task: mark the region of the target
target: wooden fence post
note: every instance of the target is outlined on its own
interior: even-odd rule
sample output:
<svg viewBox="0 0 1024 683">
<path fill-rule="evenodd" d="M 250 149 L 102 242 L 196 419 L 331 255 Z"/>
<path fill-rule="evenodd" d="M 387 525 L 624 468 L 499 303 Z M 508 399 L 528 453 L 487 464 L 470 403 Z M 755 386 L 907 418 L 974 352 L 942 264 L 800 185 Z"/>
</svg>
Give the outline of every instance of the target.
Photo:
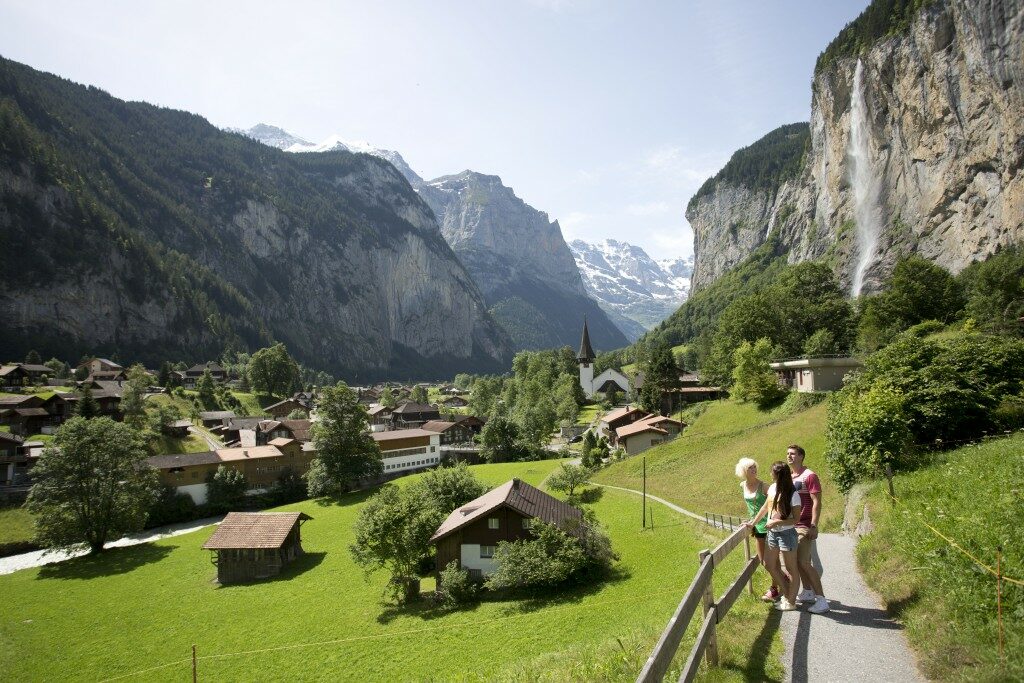
<svg viewBox="0 0 1024 683">
<path fill-rule="evenodd" d="M 717 646 L 716 624 L 710 625 L 710 634 L 706 651 L 706 661 L 711 666 L 717 666 L 719 662 Z M 709 580 L 703 596 L 703 613 L 706 620 L 709 612 L 713 609 L 714 603 L 714 592 L 713 580 Z M 704 550 L 699 555 L 701 565 L 710 554 L 710 551 Z"/>
<path fill-rule="evenodd" d="M 997 591 L 997 607 L 998 629 L 998 645 L 1000 664 L 1004 663 L 1003 629 L 1001 603 L 1001 563 L 1002 547 L 997 545 L 996 575 Z"/>
<path fill-rule="evenodd" d="M 192 646 L 192 673 L 193 683 L 197 683 L 197 667 L 196 646 L 194 643 Z"/>
<path fill-rule="evenodd" d="M 885 475 L 887 479 L 888 485 L 888 489 L 891 501 L 891 504 L 895 505 L 896 501 L 894 490 L 893 481 L 893 472 L 890 464 L 886 462 L 885 469 Z"/>
<path fill-rule="evenodd" d="M 745 559 L 749 562 L 752 556 L 751 555 L 750 534 L 744 537 L 745 549 Z M 749 581 L 749 591 L 751 595 L 755 595 L 753 580 L 753 574 Z"/>
</svg>

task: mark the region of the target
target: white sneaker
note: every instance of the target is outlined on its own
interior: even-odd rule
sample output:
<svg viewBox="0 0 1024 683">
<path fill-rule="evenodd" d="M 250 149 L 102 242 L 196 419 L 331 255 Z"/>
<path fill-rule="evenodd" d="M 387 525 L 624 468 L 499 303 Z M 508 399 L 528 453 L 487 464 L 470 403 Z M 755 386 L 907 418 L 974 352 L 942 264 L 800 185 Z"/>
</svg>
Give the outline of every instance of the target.
<svg viewBox="0 0 1024 683">
<path fill-rule="evenodd" d="M 797 602 L 803 603 L 808 602 L 816 602 L 816 595 L 813 590 L 809 589 L 804 589 L 797 597 Z"/>
<path fill-rule="evenodd" d="M 830 610 L 830 606 L 827 600 L 824 596 L 817 596 L 812 606 L 807 610 L 810 612 L 816 614 L 822 614 Z"/>
<path fill-rule="evenodd" d="M 790 602 L 784 597 L 782 597 L 779 602 L 774 605 L 775 609 L 782 611 L 792 611 L 797 609 L 796 605 Z"/>
</svg>

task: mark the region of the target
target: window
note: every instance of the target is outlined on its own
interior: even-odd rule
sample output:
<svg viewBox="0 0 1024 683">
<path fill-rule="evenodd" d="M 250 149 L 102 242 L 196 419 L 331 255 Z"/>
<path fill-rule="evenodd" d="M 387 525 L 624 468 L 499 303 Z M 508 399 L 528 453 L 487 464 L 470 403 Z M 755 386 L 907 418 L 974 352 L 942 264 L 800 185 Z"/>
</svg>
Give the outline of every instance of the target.
<svg viewBox="0 0 1024 683">
<path fill-rule="evenodd" d="M 433 453 L 436 451 L 436 447 L 435 446 L 431 446 L 430 448 L 430 452 Z"/>
<path fill-rule="evenodd" d="M 496 517 L 488 517 L 488 528 L 493 530 L 495 529 L 499 529 L 499 519 Z"/>
<path fill-rule="evenodd" d="M 493 558 L 495 549 L 495 546 L 491 545 L 480 545 L 480 558 Z"/>
<path fill-rule="evenodd" d="M 534 521 L 530 518 L 522 518 L 522 528 L 524 529 L 528 529 L 532 528 L 532 521 Z"/>
</svg>

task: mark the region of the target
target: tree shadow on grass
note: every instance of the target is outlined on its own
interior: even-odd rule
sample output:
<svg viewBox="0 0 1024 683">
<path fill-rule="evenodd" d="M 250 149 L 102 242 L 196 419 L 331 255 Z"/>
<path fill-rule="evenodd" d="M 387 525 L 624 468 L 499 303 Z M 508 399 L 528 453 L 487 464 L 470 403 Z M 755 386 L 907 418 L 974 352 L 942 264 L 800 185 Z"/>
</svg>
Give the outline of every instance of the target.
<svg viewBox="0 0 1024 683">
<path fill-rule="evenodd" d="M 599 487 L 595 486 L 584 489 L 577 497 L 578 501 L 583 504 L 593 504 L 599 501 L 603 497 L 604 491 L 603 487 Z"/>
<path fill-rule="evenodd" d="M 148 564 L 158 562 L 179 546 L 160 544 L 146 543 L 132 546 L 108 549 L 97 555 L 88 555 L 42 566 L 36 579 L 90 579 L 126 573 Z"/>
<path fill-rule="evenodd" d="M 229 589 L 241 586 L 251 586 L 255 584 L 269 583 L 292 580 L 308 571 L 313 570 L 322 563 L 327 553 L 323 552 L 305 552 L 283 568 L 279 575 L 262 579 L 255 579 L 251 581 L 218 585 L 218 589 Z"/>
<path fill-rule="evenodd" d="M 565 586 L 537 592 L 508 591 L 494 596 L 496 602 L 511 601 L 502 611 L 502 616 L 508 616 L 531 613 L 547 608 L 580 603 L 584 598 L 600 592 L 603 588 L 629 579 L 631 574 L 627 568 L 615 567 L 599 575 L 580 579 L 586 583 Z"/>
<path fill-rule="evenodd" d="M 379 488 L 377 485 L 371 488 L 341 494 L 334 496 L 328 496 L 312 499 L 315 504 L 320 507 L 345 507 L 362 503 L 377 492 Z"/>
<path fill-rule="evenodd" d="M 428 594 L 424 593 L 418 601 L 404 604 L 386 604 L 380 614 L 376 617 L 376 621 L 383 625 L 389 624 L 399 617 L 417 617 L 425 621 L 429 621 L 456 612 L 473 612 L 479 607 L 481 601 L 477 600 L 460 606 L 456 608 L 445 607 L 435 600 Z"/>
<path fill-rule="evenodd" d="M 724 663 L 723 668 L 737 672 L 743 676 L 743 680 L 752 683 L 759 683 L 764 682 L 779 683 L 779 679 L 769 677 L 767 670 L 767 663 L 771 653 L 771 645 L 780 626 L 782 616 L 782 612 L 771 608 L 767 613 L 761 630 L 751 645 L 744 666 L 738 666 L 735 662 Z"/>
</svg>

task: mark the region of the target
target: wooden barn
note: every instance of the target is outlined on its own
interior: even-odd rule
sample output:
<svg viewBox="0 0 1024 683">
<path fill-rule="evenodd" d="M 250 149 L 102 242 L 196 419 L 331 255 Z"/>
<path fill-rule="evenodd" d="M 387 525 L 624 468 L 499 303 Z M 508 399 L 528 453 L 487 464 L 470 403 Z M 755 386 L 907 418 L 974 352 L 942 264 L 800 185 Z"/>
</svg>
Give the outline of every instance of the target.
<svg viewBox="0 0 1024 683">
<path fill-rule="evenodd" d="M 513 541 L 531 538 L 531 526 L 534 519 L 557 525 L 565 530 L 572 528 L 572 522 L 580 522 L 583 517 L 580 510 L 518 479 L 513 479 L 453 511 L 435 532 L 430 541 L 437 548 L 437 574 L 454 559 L 475 578 L 483 578 L 497 569 L 493 559 L 497 543 L 504 541 Z"/>
<path fill-rule="evenodd" d="M 312 518 L 300 512 L 254 513 L 230 512 L 202 548 L 213 550 L 213 562 L 217 568 L 218 580 L 222 585 L 264 579 L 278 575 L 284 566 L 303 553 L 300 534 L 300 524 Z"/>
</svg>

